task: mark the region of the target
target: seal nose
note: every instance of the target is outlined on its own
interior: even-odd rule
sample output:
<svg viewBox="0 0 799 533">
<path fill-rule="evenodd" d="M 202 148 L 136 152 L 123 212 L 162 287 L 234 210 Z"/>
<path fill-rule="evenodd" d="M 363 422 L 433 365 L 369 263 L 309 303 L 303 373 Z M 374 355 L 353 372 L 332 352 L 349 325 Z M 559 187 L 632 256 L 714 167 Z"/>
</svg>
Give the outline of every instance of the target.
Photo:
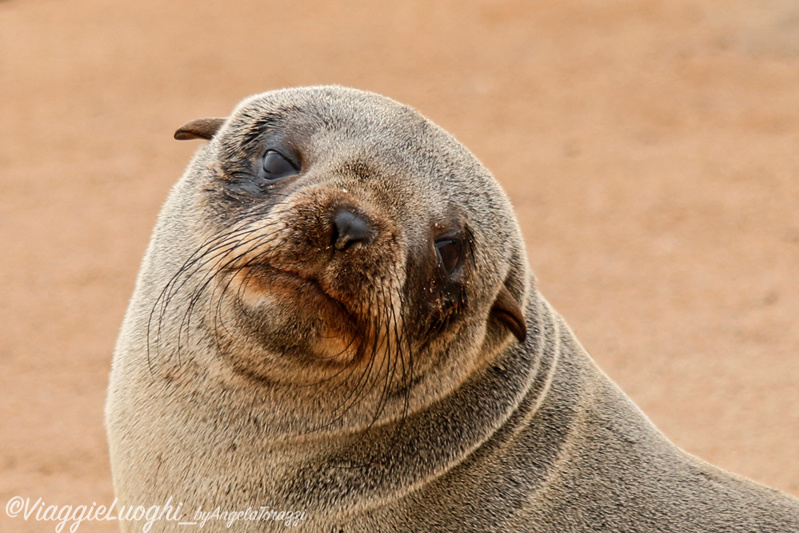
<svg viewBox="0 0 799 533">
<path fill-rule="evenodd" d="M 336 215 L 333 222 L 333 236 L 332 238 L 334 246 L 337 250 L 344 250 L 352 244 L 360 242 L 365 243 L 369 227 L 366 220 L 352 210 L 344 208 L 339 211 Z"/>
</svg>

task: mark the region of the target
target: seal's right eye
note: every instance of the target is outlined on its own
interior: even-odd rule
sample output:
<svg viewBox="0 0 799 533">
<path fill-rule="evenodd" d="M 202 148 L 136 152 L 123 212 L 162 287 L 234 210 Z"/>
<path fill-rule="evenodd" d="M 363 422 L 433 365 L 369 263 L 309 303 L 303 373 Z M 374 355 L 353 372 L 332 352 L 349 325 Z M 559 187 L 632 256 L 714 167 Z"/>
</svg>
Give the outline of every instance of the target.
<svg viewBox="0 0 799 533">
<path fill-rule="evenodd" d="M 443 238 L 435 242 L 435 246 L 440 267 L 447 277 L 451 277 L 456 273 L 456 269 L 461 265 L 462 245 L 461 240 L 456 237 L 450 237 L 448 238 Z"/>
<path fill-rule="evenodd" d="M 266 151 L 262 159 L 261 172 L 262 176 L 268 180 L 276 180 L 297 174 L 299 170 L 295 165 L 279 152 L 270 149 Z"/>
</svg>

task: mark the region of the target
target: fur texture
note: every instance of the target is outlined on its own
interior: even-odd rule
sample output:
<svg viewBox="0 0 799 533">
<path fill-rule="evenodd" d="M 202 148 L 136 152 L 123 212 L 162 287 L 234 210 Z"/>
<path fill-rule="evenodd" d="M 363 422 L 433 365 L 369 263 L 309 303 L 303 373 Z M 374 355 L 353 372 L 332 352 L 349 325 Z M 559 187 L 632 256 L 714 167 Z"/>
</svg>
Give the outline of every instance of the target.
<svg viewBox="0 0 799 533">
<path fill-rule="evenodd" d="M 302 530 L 323 532 L 432 531 L 576 531 L 799 532 L 799 500 L 716 469 L 674 447 L 592 361 L 536 288 L 510 202 L 488 171 L 453 138 L 413 110 L 378 95 L 339 87 L 314 87 L 270 92 L 244 100 L 226 121 L 192 122 L 180 130 L 182 138 L 207 138 L 162 209 L 115 349 L 106 413 L 114 484 L 120 505 L 182 504 L 183 519 L 190 521 L 197 511 L 262 509 L 303 511 Z M 369 229 L 354 246 L 336 248 L 336 215 L 344 209 Z M 283 521 L 236 522 L 234 531 L 283 531 Z M 282 154 L 281 178 L 272 180 L 267 169 L 270 150 Z M 227 531 L 225 520 L 208 520 L 204 530 Z M 154 530 L 181 531 L 175 522 L 159 521 Z M 140 532 L 145 522 L 122 522 L 122 528 Z"/>
</svg>

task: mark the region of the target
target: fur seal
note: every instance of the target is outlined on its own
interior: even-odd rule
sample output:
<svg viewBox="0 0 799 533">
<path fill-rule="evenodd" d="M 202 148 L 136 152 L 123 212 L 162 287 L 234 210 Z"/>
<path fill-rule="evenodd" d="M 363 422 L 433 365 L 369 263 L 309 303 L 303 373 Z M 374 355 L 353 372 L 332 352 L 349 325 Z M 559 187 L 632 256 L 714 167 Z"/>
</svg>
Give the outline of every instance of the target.
<svg viewBox="0 0 799 533">
<path fill-rule="evenodd" d="M 183 521 L 204 521 L 204 512 L 217 512 L 203 524 L 205 530 L 279 531 L 292 524 L 314 532 L 522 531 L 799 532 L 799 500 L 722 471 L 674 447 L 592 361 L 563 320 L 537 291 L 511 204 L 491 174 L 455 139 L 412 109 L 376 94 L 340 87 L 310 87 L 269 92 L 243 100 L 229 118 L 192 121 L 178 130 L 176 139 L 207 139 L 170 195 L 158 219 L 115 350 L 106 408 L 113 481 L 120 506 L 180 504 Z M 184 531 L 175 521 L 164 520 L 152 526 L 161 531 Z M 144 531 L 143 521 L 122 521 L 122 529 Z"/>
</svg>

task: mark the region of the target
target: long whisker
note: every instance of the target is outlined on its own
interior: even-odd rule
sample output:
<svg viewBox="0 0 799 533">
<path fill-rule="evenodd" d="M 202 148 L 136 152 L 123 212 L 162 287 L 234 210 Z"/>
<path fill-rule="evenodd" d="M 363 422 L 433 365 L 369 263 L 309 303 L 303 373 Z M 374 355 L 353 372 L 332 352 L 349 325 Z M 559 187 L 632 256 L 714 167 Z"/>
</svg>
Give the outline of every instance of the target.
<svg viewBox="0 0 799 533">
<path fill-rule="evenodd" d="M 221 268 L 223 260 L 234 250 L 243 246 L 247 247 L 245 253 L 250 253 L 263 243 L 265 235 L 263 227 L 254 228 L 251 223 L 258 218 L 254 216 L 245 219 L 229 230 L 208 240 L 196 249 L 172 277 L 162 290 L 155 302 L 148 318 L 147 337 L 147 355 L 148 365 L 152 372 L 151 350 L 153 346 L 152 325 L 157 312 L 155 349 L 160 351 L 161 326 L 164 322 L 169 304 L 189 281 L 200 272 L 204 272 L 205 276 L 196 287 L 190 297 L 177 331 L 177 344 L 176 355 L 180 365 L 180 353 L 183 342 L 182 335 L 189 328 L 191 314 L 205 291 Z M 224 266 L 230 266 L 230 260 Z"/>
</svg>

